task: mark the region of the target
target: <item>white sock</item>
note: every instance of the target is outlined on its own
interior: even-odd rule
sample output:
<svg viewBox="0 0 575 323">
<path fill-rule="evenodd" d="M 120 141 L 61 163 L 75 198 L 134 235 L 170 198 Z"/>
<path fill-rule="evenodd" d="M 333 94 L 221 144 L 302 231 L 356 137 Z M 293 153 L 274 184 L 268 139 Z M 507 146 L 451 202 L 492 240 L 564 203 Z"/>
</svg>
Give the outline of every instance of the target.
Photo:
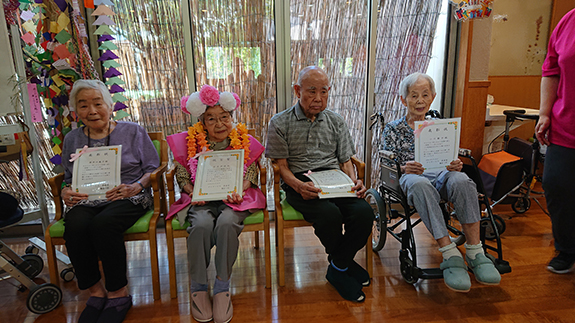
<svg viewBox="0 0 575 323">
<path fill-rule="evenodd" d="M 442 253 L 443 257 L 444 260 L 448 260 L 450 258 L 454 256 L 462 257 L 462 255 L 457 248 L 456 244 L 452 242 L 449 245 L 439 248 L 439 251 Z"/>
<path fill-rule="evenodd" d="M 478 254 L 484 254 L 484 251 L 482 247 L 482 243 L 480 241 L 479 244 L 474 245 L 470 245 L 466 243 L 465 244 L 466 252 L 466 256 L 471 259 L 474 260 Z"/>
</svg>

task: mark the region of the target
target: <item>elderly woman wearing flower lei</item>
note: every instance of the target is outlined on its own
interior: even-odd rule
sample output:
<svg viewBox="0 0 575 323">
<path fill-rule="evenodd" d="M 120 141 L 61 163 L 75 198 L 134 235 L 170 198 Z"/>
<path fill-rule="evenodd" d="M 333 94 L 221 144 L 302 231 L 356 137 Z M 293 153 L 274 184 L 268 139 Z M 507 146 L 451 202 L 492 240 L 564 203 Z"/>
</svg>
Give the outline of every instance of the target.
<svg viewBox="0 0 575 323">
<path fill-rule="evenodd" d="M 265 148 L 254 138 L 247 134 L 246 126 L 240 123 L 234 127 L 232 120 L 232 112 L 240 106 L 240 100 L 236 93 L 220 92 L 212 86 L 204 85 L 200 91 L 182 99 L 182 110 L 198 118 L 199 122 L 189 128 L 188 132 L 168 136 L 167 140 L 174 155 L 176 166 L 176 178 L 182 192 L 181 199 L 171 206 L 168 219 L 176 214 L 183 215 L 190 224 L 188 242 L 188 260 L 191 276 L 192 314 L 197 321 L 206 322 L 212 319 L 217 323 L 226 322 L 232 319 L 233 312 L 229 290 L 231 270 L 237 256 L 239 243 L 238 237 L 243 228 L 243 220 L 250 215 L 250 211 L 265 208 L 265 197 L 257 187 L 258 176 L 256 163 Z M 226 149 L 244 149 L 244 170 L 243 193 L 228 195 L 225 200 L 207 202 L 203 201 L 191 202 L 199 155 L 210 150 L 224 150 Z M 216 245 L 215 263 L 217 276 L 213 288 L 213 308 L 209 298 L 207 268 L 210 262 L 210 249 Z"/>
</svg>

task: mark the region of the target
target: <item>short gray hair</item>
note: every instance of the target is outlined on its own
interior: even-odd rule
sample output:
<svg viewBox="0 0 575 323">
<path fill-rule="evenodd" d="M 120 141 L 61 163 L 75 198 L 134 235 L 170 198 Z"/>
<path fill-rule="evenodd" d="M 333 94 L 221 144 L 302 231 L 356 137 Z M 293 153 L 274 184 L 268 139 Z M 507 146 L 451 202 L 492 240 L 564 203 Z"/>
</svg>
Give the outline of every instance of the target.
<svg viewBox="0 0 575 323">
<path fill-rule="evenodd" d="M 301 82 L 304 77 L 305 77 L 307 73 L 313 70 L 317 71 L 324 75 L 328 80 L 329 82 L 329 77 L 328 77 L 326 72 L 322 69 L 316 66 L 308 66 L 304 68 L 299 72 L 297 82 L 296 84 L 300 86 L 301 86 Z"/>
<path fill-rule="evenodd" d="M 399 86 L 399 93 L 402 98 L 406 99 L 409 93 L 409 88 L 421 78 L 422 78 L 428 81 L 431 90 L 433 95 L 437 94 L 436 93 L 435 87 L 435 83 L 432 77 L 426 74 L 416 72 L 409 75 L 402 80 Z"/>
<path fill-rule="evenodd" d="M 80 79 L 75 81 L 73 85 L 72 90 L 70 94 L 69 106 L 75 109 L 76 105 L 76 99 L 79 92 L 86 89 L 90 89 L 99 90 L 103 98 L 104 103 L 108 105 L 109 110 L 113 111 L 113 105 L 114 103 L 111 95 L 106 85 L 102 81 L 98 80 L 92 80 Z"/>
</svg>

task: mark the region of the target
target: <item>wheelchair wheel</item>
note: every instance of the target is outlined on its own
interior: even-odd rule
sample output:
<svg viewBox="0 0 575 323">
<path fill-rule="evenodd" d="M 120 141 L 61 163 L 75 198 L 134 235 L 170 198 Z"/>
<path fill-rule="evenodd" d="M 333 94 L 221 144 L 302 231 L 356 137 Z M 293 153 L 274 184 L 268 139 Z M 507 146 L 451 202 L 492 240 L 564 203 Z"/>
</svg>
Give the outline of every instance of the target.
<svg viewBox="0 0 575 323">
<path fill-rule="evenodd" d="M 74 272 L 73 268 L 65 268 L 60 272 L 60 276 L 65 282 L 69 282 L 73 280 L 75 276 L 75 272 Z"/>
<path fill-rule="evenodd" d="M 43 259 L 39 255 L 31 253 L 30 254 L 26 254 L 22 256 L 22 259 L 31 267 L 24 273 L 30 278 L 34 278 L 39 274 L 40 274 L 44 267 Z"/>
<path fill-rule="evenodd" d="M 35 247 L 37 246 L 31 245 L 26 247 L 25 252 L 27 254 L 38 254 L 39 252 L 39 248 Z"/>
<path fill-rule="evenodd" d="M 487 217 L 486 218 L 482 218 L 480 222 L 480 225 L 485 228 L 485 238 L 489 240 L 493 240 L 497 238 L 497 236 L 493 227 L 491 220 Z M 497 228 L 497 232 L 498 232 L 500 236 L 506 229 L 506 225 L 504 220 L 499 215 L 493 214 L 493 217 Z"/>
<path fill-rule="evenodd" d="M 377 191 L 373 188 L 366 191 L 366 200 L 371 207 L 373 211 L 374 216 L 374 220 L 372 230 L 372 248 L 374 252 L 380 251 L 384 246 L 386 241 L 387 233 L 387 226 L 386 207 L 384 202 Z"/>
<path fill-rule="evenodd" d="M 519 214 L 522 214 L 529 210 L 531 203 L 530 199 L 529 199 L 525 197 L 518 197 L 515 202 L 511 204 L 513 211 Z"/>
<path fill-rule="evenodd" d="M 26 304 L 28 309 L 32 312 L 38 314 L 43 314 L 51 311 L 57 307 L 60 303 L 62 299 L 62 293 L 59 287 L 49 283 L 39 285 L 32 289 L 28 295 Z"/>
<path fill-rule="evenodd" d="M 415 284 L 418 280 L 420 278 L 415 275 L 415 269 L 413 264 L 413 260 L 408 250 L 402 249 L 400 252 L 400 266 L 401 274 L 405 281 L 409 284 Z"/>
</svg>

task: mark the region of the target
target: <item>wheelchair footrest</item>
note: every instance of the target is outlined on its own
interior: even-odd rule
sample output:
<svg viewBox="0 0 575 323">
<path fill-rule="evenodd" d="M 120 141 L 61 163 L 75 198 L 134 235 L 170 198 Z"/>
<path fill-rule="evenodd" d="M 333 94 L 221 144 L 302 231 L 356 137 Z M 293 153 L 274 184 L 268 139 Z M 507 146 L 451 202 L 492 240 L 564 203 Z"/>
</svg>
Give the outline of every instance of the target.
<svg viewBox="0 0 575 323">
<path fill-rule="evenodd" d="M 436 279 L 443 278 L 443 274 L 441 269 L 439 268 L 429 268 L 425 269 L 419 269 L 421 270 L 420 277 L 422 279 Z"/>
</svg>

